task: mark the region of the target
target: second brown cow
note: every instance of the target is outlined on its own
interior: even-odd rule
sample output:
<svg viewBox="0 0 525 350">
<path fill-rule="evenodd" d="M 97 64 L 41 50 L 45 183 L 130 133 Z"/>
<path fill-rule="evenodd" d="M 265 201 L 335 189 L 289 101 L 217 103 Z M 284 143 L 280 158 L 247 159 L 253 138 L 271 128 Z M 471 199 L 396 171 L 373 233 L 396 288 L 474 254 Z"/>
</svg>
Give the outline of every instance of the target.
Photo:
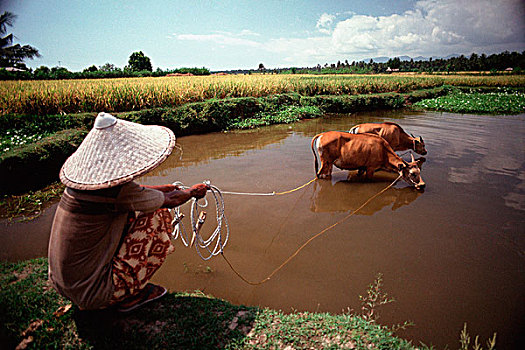
<svg viewBox="0 0 525 350">
<path fill-rule="evenodd" d="M 412 155 L 412 162 L 406 162 L 396 154 L 390 145 L 382 137 L 372 134 L 352 134 L 345 132 L 334 131 L 324 132 L 313 137 L 311 144 L 312 151 L 314 155 L 315 167 L 316 174 L 318 178 L 325 178 L 330 177 L 334 165 L 339 168 L 345 170 L 359 170 L 359 174 L 366 173 L 367 178 L 372 178 L 375 171 L 381 169 L 398 173 L 402 176 L 403 180 L 417 189 L 423 189 L 425 184 L 420 174 L 420 168 L 425 159 L 424 157 L 415 160 Z M 321 164 L 321 168 L 319 169 L 316 149 L 319 154 Z"/>
<path fill-rule="evenodd" d="M 394 151 L 412 150 L 421 155 L 426 155 L 427 153 L 424 142 L 421 136 L 415 137 L 408 135 L 398 124 L 390 122 L 385 122 L 381 123 L 365 123 L 354 126 L 350 129 L 349 133 L 356 134 L 369 133 L 379 135 L 387 141 Z"/>
</svg>

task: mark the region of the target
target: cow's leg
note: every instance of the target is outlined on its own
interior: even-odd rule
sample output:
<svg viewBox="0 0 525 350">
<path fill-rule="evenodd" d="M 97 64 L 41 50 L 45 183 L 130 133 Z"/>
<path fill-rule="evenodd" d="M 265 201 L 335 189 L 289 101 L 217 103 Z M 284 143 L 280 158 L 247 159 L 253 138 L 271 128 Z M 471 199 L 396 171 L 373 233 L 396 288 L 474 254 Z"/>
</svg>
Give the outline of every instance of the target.
<svg viewBox="0 0 525 350">
<path fill-rule="evenodd" d="M 330 178 L 333 166 L 333 163 L 331 162 L 326 161 L 322 159 L 321 160 L 321 167 L 317 175 L 318 178 L 322 179 L 326 178 Z"/>
</svg>

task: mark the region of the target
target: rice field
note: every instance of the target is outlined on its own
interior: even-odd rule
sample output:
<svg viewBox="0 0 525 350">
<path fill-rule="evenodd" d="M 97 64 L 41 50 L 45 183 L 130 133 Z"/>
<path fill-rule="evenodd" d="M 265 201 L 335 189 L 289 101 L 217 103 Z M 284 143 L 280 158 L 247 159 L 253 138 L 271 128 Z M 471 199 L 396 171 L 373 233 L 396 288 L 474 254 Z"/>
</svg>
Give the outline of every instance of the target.
<svg viewBox="0 0 525 350">
<path fill-rule="evenodd" d="M 0 114 L 32 114 L 41 115 L 84 112 L 121 112 L 148 108 L 176 106 L 191 102 L 232 97 L 258 97 L 282 93 L 296 93 L 307 96 L 322 95 L 347 95 L 388 92 L 404 92 L 446 85 L 481 86 L 502 86 L 521 87 L 525 86 L 525 75 L 503 76 L 441 76 L 425 75 L 411 76 L 389 75 L 350 75 L 346 76 L 334 75 L 321 76 L 307 75 L 232 75 L 226 76 L 161 77 L 85 80 L 25 81 L 0 81 Z"/>
</svg>

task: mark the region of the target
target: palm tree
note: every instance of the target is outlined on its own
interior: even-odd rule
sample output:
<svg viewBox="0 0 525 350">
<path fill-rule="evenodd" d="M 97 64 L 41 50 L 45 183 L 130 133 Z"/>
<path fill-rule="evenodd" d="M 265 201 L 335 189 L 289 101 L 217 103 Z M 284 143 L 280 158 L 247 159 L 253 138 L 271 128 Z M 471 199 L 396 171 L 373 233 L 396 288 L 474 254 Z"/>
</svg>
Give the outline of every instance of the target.
<svg viewBox="0 0 525 350">
<path fill-rule="evenodd" d="M 29 45 L 22 46 L 19 44 L 12 45 L 13 41 L 13 34 L 6 34 L 7 27 L 12 25 L 17 16 L 10 12 L 6 11 L 0 16 L 0 67 L 26 66 L 23 63 L 24 59 L 32 59 L 35 57 L 41 57 L 37 49 Z"/>
</svg>

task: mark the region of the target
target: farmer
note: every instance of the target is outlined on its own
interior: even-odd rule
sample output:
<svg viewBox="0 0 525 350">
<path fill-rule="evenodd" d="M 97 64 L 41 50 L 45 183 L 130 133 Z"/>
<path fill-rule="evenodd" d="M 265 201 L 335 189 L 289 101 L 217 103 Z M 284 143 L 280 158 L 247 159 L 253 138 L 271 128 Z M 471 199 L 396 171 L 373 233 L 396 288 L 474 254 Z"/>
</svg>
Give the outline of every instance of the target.
<svg viewBox="0 0 525 350">
<path fill-rule="evenodd" d="M 108 113 L 100 113 L 95 120 L 94 128 L 90 131 L 75 153 L 70 156 L 61 168 L 60 177 L 66 188 L 57 209 L 52 226 L 48 251 L 49 263 L 49 277 L 55 289 L 82 309 L 100 309 L 112 306 L 123 312 L 132 310 L 148 302 L 159 298 L 167 292 L 165 288 L 148 282 L 173 249 L 169 234 L 172 230 L 172 214 L 166 209 L 181 205 L 190 199 L 204 197 L 209 187 L 204 184 L 197 184 L 188 189 L 180 189 L 174 185 L 144 186 L 137 184 L 133 180 L 160 165 L 170 154 L 175 145 L 175 136 L 171 130 L 160 126 L 146 126 L 118 119 Z"/>
</svg>

